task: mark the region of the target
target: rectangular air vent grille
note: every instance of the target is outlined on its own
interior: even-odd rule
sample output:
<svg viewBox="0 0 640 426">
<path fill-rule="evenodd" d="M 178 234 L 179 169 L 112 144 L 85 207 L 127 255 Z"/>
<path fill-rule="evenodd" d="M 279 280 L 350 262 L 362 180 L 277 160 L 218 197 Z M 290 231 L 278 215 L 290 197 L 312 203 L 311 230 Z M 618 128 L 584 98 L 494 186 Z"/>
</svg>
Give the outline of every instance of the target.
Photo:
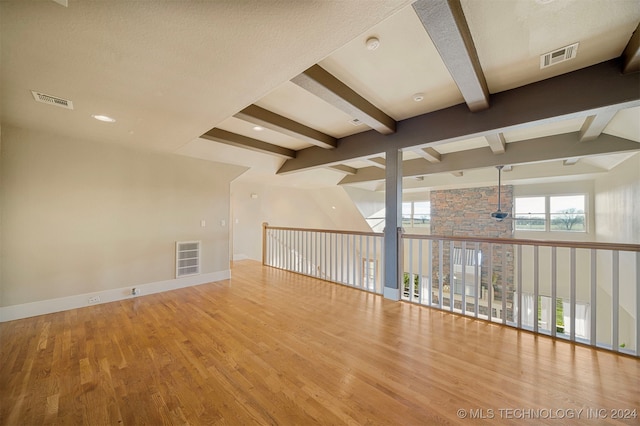
<svg viewBox="0 0 640 426">
<path fill-rule="evenodd" d="M 54 96 L 35 91 L 31 91 L 34 98 L 37 102 L 39 102 L 64 108 L 73 110 L 73 105 L 72 101 Z"/>
<path fill-rule="evenodd" d="M 184 242 L 176 242 L 176 278 L 192 275 L 200 274 L 200 241 L 186 241 Z"/>
<path fill-rule="evenodd" d="M 545 54 L 540 56 L 540 68 L 543 69 L 562 62 L 575 58 L 576 56 L 579 43 L 573 44 Z"/>
<path fill-rule="evenodd" d="M 349 121 L 349 123 L 355 126 L 359 126 L 363 124 L 358 118 L 354 118 L 354 119 Z"/>
</svg>

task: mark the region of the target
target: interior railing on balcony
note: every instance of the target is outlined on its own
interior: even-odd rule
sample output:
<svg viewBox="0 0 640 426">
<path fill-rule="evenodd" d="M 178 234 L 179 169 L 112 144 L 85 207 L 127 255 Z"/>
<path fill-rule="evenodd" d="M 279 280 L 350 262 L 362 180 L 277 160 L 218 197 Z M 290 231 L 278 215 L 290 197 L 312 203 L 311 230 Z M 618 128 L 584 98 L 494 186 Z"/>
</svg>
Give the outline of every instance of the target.
<svg viewBox="0 0 640 426">
<path fill-rule="evenodd" d="M 567 340 L 640 357 L 640 245 L 481 238 L 469 238 L 406 234 L 400 231 L 399 265 L 403 266 L 398 285 L 401 300 Z M 380 294 L 384 285 L 384 234 L 377 233 L 274 227 L 265 224 L 263 235 L 263 264 Z"/>
<path fill-rule="evenodd" d="M 379 294 L 383 293 L 383 234 L 370 232 L 354 232 L 326 230 L 272 227 L 265 226 L 263 238 L 263 264 L 341 284 L 348 285 Z"/>
</svg>

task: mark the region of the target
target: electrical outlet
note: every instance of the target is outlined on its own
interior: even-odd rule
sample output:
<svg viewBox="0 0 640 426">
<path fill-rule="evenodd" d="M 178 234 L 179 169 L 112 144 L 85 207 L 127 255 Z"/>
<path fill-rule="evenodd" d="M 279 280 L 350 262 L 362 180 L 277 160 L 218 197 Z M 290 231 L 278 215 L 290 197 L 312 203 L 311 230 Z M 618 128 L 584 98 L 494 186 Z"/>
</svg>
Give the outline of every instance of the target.
<svg viewBox="0 0 640 426">
<path fill-rule="evenodd" d="M 88 299 L 88 303 L 90 304 L 94 304 L 100 302 L 100 297 L 98 296 L 93 296 Z"/>
</svg>

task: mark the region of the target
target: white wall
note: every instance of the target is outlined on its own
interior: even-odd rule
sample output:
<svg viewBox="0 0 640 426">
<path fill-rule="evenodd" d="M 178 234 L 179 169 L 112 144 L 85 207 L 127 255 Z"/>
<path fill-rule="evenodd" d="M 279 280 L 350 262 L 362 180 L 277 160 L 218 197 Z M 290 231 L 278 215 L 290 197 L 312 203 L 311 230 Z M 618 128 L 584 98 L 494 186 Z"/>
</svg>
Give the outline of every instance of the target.
<svg viewBox="0 0 640 426">
<path fill-rule="evenodd" d="M 636 154 L 615 167 L 608 173 L 595 179 L 595 208 L 596 237 L 598 241 L 605 242 L 640 244 L 640 152 Z M 620 286 L 619 290 L 620 304 L 620 343 L 625 343 L 634 347 L 639 343 L 635 341 L 635 330 L 632 325 L 635 320 L 637 293 L 635 272 L 629 267 L 636 263 L 631 260 L 629 253 L 621 253 Z M 611 259 L 601 259 L 598 264 L 598 274 L 600 282 L 611 282 Z M 610 315 L 611 291 L 610 285 L 600 289 L 605 292 L 598 302 L 598 311 Z M 606 327 L 602 334 L 609 333 L 610 327 Z"/>
<path fill-rule="evenodd" d="M 598 241 L 607 242 L 627 243 L 640 244 L 640 152 L 636 154 L 602 176 L 595 179 L 595 210 L 596 236 Z"/>
<path fill-rule="evenodd" d="M 234 181 L 232 185 L 233 239 L 233 252 L 235 260 L 246 259 L 262 260 L 262 223 L 267 222 L 272 226 L 324 229 L 366 231 L 371 231 L 365 220 L 342 187 L 334 187 L 311 190 L 263 185 L 261 184 Z M 251 194 L 255 194 L 256 198 L 252 198 Z"/>
<path fill-rule="evenodd" d="M 0 305 L 5 307 L 175 279 L 175 242 L 183 240 L 202 240 L 202 274 L 229 271 L 229 182 L 243 172 L 245 168 L 172 155 L 143 152 L 117 145 L 67 139 L 52 135 L 3 126 L 2 137 L 1 179 L 2 251 L 0 285 Z M 201 227 L 201 220 L 206 220 L 206 227 Z"/>
</svg>

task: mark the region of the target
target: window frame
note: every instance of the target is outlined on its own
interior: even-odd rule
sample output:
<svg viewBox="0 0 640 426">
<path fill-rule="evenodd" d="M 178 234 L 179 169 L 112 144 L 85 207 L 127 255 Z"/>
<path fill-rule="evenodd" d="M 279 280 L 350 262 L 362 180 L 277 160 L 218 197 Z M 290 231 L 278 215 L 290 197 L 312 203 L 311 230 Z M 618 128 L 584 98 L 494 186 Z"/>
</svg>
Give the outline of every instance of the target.
<svg viewBox="0 0 640 426">
<path fill-rule="evenodd" d="M 408 223 L 405 223 L 405 215 L 403 210 L 402 214 L 402 222 L 403 226 L 407 226 L 409 228 L 430 228 L 431 224 L 431 200 L 422 200 L 420 201 L 402 201 L 403 208 L 405 204 L 410 204 L 410 213 L 408 217 Z M 416 211 L 415 204 L 417 203 L 424 203 L 429 205 L 429 212 L 428 217 L 425 223 L 420 225 L 416 226 Z"/>
<path fill-rule="evenodd" d="M 513 216 L 514 224 L 514 232 L 527 232 L 540 233 L 540 232 L 551 233 L 588 234 L 590 232 L 589 225 L 589 194 L 585 192 L 575 192 L 573 193 L 562 193 L 538 195 L 533 194 L 527 195 L 514 196 L 514 202 L 513 206 L 514 210 Z M 551 199 L 558 197 L 571 197 L 574 196 L 580 196 L 584 197 L 583 213 L 578 213 L 584 216 L 584 230 L 552 229 L 552 216 L 559 213 L 551 213 Z M 516 206 L 518 198 L 544 198 L 545 202 L 544 221 L 544 229 L 537 230 L 535 229 L 523 229 L 517 227 L 517 217 Z"/>
</svg>

